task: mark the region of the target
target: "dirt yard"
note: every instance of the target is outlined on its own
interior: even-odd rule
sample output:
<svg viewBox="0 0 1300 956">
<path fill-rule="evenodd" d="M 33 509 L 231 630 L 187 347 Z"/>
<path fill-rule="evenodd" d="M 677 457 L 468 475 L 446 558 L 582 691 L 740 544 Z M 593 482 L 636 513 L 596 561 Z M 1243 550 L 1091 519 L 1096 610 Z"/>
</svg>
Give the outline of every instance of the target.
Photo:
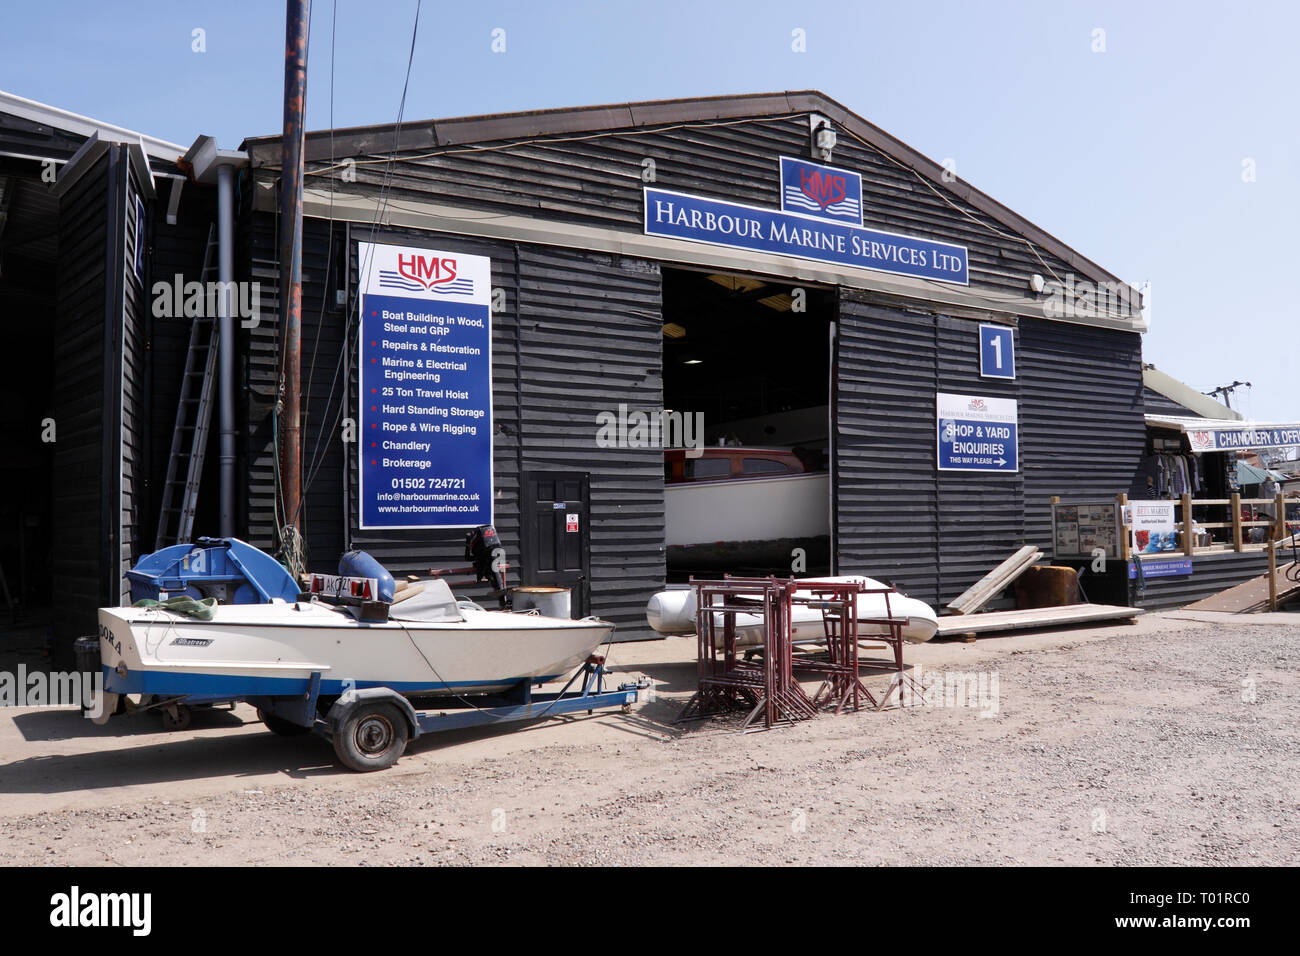
<svg viewBox="0 0 1300 956">
<path fill-rule="evenodd" d="M 971 706 L 924 706 L 826 718 L 742 736 L 728 720 L 672 724 L 694 684 L 694 638 L 616 646 L 611 660 L 620 680 L 644 674 L 656 679 L 656 698 L 627 715 L 615 712 L 503 730 L 478 730 L 424 737 L 387 773 L 360 775 L 336 767 L 329 744 L 313 737 L 285 739 L 268 734 L 247 707 L 199 715 L 185 732 L 162 733 L 155 717 L 118 718 L 99 729 L 73 711 L 0 710 L 0 862 L 7 864 L 526 864 L 1120 864 L 1297 864 L 1300 849 L 1300 621 L 1259 624 L 1150 615 L 1131 625 L 908 647 L 908 662 L 928 676 L 984 675 L 984 695 Z M 930 704 L 950 695 L 931 684 Z"/>
</svg>

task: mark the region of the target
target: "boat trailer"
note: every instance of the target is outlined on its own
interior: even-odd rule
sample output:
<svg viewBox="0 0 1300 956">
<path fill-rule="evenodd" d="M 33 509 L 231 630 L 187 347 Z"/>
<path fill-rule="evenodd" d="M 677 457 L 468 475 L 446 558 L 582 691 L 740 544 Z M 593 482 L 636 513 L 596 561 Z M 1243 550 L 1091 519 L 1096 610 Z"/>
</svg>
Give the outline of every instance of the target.
<svg viewBox="0 0 1300 956">
<path fill-rule="evenodd" d="M 357 772 L 383 770 L 393 765 L 411 741 L 422 735 L 486 725 L 533 721 L 570 714 L 618 708 L 627 714 L 649 681 L 624 682 L 615 689 L 605 689 L 605 657 L 593 654 L 571 677 L 558 693 L 534 693 L 532 684 L 524 680 L 509 694 L 484 696 L 479 704 L 469 698 L 409 698 L 385 686 L 347 689 L 321 713 L 321 672 L 312 671 L 300 696 L 254 697 L 243 698 L 258 708 L 259 716 L 271 731 L 284 737 L 314 733 L 330 741 L 341 764 Z M 436 703 L 436 709 L 425 709 L 418 705 L 425 701 Z M 458 701 L 461 706 L 447 706 L 450 701 Z"/>
</svg>

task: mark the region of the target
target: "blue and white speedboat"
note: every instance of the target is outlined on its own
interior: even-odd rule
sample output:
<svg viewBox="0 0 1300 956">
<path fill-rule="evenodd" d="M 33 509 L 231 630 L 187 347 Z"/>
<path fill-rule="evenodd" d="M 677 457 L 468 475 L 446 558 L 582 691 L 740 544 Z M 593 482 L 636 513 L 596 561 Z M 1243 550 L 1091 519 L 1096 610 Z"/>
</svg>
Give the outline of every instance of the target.
<svg viewBox="0 0 1300 956">
<path fill-rule="evenodd" d="M 230 699 L 269 698 L 301 694 L 312 674 L 320 674 L 320 695 L 338 695 L 350 689 L 385 687 L 410 697 L 481 695 L 508 691 L 522 683 L 539 684 L 570 674 L 611 638 L 615 625 L 598 619 L 571 620 L 503 610 L 488 610 L 454 598 L 445 581 L 426 581 L 422 593 L 389 606 L 386 621 L 363 621 L 363 608 L 309 600 L 217 605 L 208 621 L 159 607 L 100 608 L 99 630 L 106 695 L 151 695 L 157 698 Z M 107 696 L 105 713 L 113 713 L 118 696 Z"/>
</svg>

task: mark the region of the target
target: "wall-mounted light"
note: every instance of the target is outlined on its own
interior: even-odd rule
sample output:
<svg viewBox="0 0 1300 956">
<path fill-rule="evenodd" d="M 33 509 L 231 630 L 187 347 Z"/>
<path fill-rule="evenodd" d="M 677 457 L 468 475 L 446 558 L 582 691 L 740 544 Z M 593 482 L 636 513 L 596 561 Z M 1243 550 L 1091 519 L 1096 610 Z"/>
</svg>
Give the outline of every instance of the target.
<svg viewBox="0 0 1300 956">
<path fill-rule="evenodd" d="M 1045 287 L 1045 281 L 1043 276 L 1039 274 L 1033 274 L 1029 280 L 1029 284 L 1032 291 L 1036 294 L 1042 293 Z"/>
<path fill-rule="evenodd" d="M 683 364 L 688 365 L 694 365 L 701 364 L 703 360 L 694 358 L 690 359 L 683 360 Z"/>
<path fill-rule="evenodd" d="M 837 142 L 837 136 L 834 128 L 828 118 L 819 114 L 810 114 L 811 153 L 812 158 L 825 162 L 829 162 Z"/>
</svg>

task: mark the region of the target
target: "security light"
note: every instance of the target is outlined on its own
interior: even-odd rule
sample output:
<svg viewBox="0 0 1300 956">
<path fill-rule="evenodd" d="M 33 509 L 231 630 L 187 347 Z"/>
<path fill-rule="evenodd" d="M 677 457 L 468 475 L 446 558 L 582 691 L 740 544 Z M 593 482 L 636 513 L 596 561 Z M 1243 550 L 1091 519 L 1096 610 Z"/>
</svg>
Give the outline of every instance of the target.
<svg viewBox="0 0 1300 956">
<path fill-rule="evenodd" d="M 829 119 L 817 114 L 810 115 L 811 149 L 812 158 L 827 162 L 831 160 L 833 151 L 837 142 L 837 135 Z"/>
</svg>

